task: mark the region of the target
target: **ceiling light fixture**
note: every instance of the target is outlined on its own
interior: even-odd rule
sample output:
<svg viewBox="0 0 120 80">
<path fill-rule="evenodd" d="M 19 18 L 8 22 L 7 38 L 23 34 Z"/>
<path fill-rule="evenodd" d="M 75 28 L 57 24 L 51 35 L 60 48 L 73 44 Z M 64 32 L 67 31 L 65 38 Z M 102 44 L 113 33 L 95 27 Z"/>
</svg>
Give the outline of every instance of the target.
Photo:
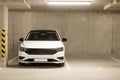
<svg viewBox="0 0 120 80">
<path fill-rule="evenodd" d="M 89 1 L 84 1 L 86 2 L 80 1 L 82 2 L 78 1 L 80 2 L 47 2 L 47 4 L 52 5 L 90 5 L 93 4 Z"/>
</svg>

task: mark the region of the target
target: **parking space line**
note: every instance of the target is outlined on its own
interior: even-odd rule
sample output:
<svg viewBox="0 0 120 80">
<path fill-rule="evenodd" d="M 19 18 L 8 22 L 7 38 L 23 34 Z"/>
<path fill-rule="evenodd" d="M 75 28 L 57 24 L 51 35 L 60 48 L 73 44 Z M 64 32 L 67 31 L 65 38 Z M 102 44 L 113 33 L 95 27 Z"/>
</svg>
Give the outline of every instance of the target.
<svg viewBox="0 0 120 80">
<path fill-rule="evenodd" d="M 1 71 L 3 68 L 0 68 Z"/>
<path fill-rule="evenodd" d="M 11 63 L 17 59 L 17 57 L 12 58 L 9 62 L 8 60 L 8 63 Z"/>
<path fill-rule="evenodd" d="M 109 57 L 112 59 L 120 63 L 120 60 L 116 58 L 112 57 Z"/>
<path fill-rule="evenodd" d="M 71 70 L 71 66 L 70 68 L 68 61 L 66 59 L 65 65 L 68 70 Z"/>
</svg>

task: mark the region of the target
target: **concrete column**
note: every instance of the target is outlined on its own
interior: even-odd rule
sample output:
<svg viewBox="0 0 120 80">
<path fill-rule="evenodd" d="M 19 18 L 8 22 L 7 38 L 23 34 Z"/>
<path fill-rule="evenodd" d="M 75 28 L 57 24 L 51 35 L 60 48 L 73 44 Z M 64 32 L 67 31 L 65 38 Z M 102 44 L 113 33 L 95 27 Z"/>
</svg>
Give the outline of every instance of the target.
<svg viewBox="0 0 120 80">
<path fill-rule="evenodd" d="M 5 68 L 8 64 L 8 59 L 7 61 L 8 57 L 8 7 L 5 6 L 4 3 L 0 3 L 0 32 L 2 28 L 3 29 L 6 31 L 6 56 L 2 59 L 4 59 L 3 64 L 3 65 Z M 0 46 L 0 48 L 1 48 L 1 47 Z"/>
</svg>

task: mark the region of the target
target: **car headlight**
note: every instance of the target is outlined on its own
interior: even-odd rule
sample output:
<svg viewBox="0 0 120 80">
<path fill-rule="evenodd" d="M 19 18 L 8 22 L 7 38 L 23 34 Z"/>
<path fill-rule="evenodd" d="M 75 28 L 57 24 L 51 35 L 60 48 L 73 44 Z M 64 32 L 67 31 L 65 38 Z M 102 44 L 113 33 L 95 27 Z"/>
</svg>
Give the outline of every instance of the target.
<svg viewBox="0 0 120 80">
<path fill-rule="evenodd" d="M 24 52 L 28 50 L 26 49 L 28 48 L 20 47 L 20 51 L 24 51 Z"/>
<path fill-rule="evenodd" d="M 59 51 L 63 51 L 63 47 L 59 47 L 61 48 L 57 48 L 56 51 L 61 52 Z"/>
</svg>

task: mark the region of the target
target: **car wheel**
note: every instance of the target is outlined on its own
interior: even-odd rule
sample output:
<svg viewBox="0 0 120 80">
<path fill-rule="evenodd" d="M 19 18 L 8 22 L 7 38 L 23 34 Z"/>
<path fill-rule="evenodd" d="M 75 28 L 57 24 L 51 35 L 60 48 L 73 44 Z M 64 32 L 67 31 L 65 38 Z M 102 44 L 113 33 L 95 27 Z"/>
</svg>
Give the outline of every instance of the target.
<svg viewBox="0 0 120 80">
<path fill-rule="evenodd" d="M 23 63 L 19 63 L 20 66 L 25 66 L 27 64 Z"/>
<path fill-rule="evenodd" d="M 64 66 L 64 63 L 59 63 L 59 66 L 62 67 Z"/>
</svg>

